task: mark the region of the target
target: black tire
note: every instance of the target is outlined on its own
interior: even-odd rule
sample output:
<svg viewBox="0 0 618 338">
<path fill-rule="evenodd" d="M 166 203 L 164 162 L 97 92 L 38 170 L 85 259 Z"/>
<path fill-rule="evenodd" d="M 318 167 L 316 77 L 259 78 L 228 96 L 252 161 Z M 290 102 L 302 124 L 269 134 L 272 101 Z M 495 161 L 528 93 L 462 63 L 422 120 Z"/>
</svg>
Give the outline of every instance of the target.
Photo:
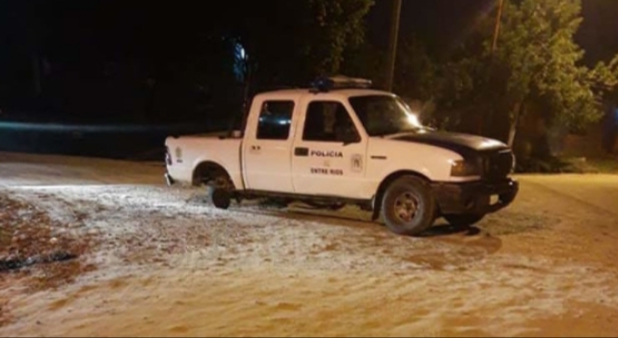
<svg viewBox="0 0 618 338">
<path fill-rule="evenodd" d="M 442 216 L 448 221 L 448 223 L 456 227 L 469 227 L 481 221 L 485 216 L 484 214 L 458 214 L 454 215 L 446 215 Z"/>
<path fill-rule="evenodd" d="M 435 220 L 436 210 L 436 203 L 432 193 L 431 188 L 423 179 L 412 176 L 403 176 L 390 184 L 385 193 L 381 203 L 381 207 L 385 223 L 389 230 L 396 234 L 413 236 L 420 234 L 432 226 Z"/>
<path fill-rule="evenodd" d="M 231 203 L 232 196 L 233 184 L 227 173 L 222 171 L 218 171 L 206 182 L 208 196 L 210 201 L 216 208 L 223 209 L 228 209 Z"/>
<path fill-rule="evenodd" d="M 231 196 L 230 192 L 224 189 L 217 188 L 213 188 L 212 190 L 211 188 L 210 199 L 211 201 L 216 208 L 223 209 L 228 209 L 231 203 Z"/>
</svg>

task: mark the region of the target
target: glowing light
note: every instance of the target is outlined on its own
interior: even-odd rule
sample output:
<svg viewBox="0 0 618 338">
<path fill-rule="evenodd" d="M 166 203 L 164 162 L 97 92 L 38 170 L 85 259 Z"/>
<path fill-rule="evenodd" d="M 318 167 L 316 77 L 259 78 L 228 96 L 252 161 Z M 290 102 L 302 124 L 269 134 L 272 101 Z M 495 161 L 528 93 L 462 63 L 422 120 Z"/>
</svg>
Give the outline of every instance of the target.
<svg viewBox="0 0 618 338">
<path fill-rule="evenodd" d="M 417 115 L 409 113 L 406 113 L 407 117 L 407 122 L 416 127 L 422 127 Z"/>
<path fill-rule="evenodd" d="M 240 58 L 244 60 L 246 56 L 246 53 L 244 47 L 243 48 L 240 44 L 238 47 Z"/>
<path fill-rule="evenodd" d="M 237 80 L 241 82 L 244 81 L 246 75 L 247 69 L 248 54 L 246 52 L 245 48 L 239 43 L 235 43 L 234 48 L 234 66 L 233 66 L 235 77 L 236 75 Z"/>
</svg>

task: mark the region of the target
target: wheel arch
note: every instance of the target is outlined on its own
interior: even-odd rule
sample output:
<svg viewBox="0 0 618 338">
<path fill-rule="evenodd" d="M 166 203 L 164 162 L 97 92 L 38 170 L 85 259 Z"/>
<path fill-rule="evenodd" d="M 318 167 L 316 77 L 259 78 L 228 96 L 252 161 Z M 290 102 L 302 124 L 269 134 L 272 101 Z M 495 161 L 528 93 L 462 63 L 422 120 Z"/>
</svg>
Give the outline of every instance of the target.
<svg viewBox="0 0 618 338">
<path fill-rule="evenodd" d="M 203 161 L 196 165 L 194 169 L 192 174 L 192 178 L 191 182 L 193 186 L 198 186 L 203 183 L 210 178 L 212 178 L 216 175 L 222 173 L 226 175 L 231 183 L 234 184 L 229 173 L 223 166 L 216 162 L 208 160 L 209 161 Z"/>
</svg>

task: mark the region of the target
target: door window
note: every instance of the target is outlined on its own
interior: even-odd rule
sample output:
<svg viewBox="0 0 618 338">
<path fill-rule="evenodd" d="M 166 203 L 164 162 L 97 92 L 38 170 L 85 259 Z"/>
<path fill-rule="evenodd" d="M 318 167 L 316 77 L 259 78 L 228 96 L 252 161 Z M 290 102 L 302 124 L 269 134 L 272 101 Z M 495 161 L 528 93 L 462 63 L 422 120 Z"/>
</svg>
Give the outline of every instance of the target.
<svg viewBox="0 0 618 338">
<path fill-rule="evenodd" d="M 333 142 L 356 142 L 360 141 L 360 137 L 346 108 L 340 102 L 328 101 L 313 101 L 308 106 L 305 119 L 305 123 L 303 133 L 303 141 Z"/>
</svg>

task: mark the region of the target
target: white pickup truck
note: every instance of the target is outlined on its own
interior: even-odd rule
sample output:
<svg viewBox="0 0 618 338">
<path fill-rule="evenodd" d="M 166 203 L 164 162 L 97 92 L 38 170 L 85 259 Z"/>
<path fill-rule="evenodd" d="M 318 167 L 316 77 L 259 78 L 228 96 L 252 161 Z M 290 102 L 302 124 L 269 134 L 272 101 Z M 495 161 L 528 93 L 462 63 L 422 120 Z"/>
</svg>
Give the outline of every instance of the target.
<svg viewBox="0 0 618 338">
<path fill-rule="evenodd" d="M 259 94 L 254 97 L 242 132 L 238 131 L 233 136 L 199 135 L 166 138 L 166 179 L 168 184 L 207 185 L 213 205 L 219 208 L 228 208 L 232 199 L 273 198 L 288 202 L 301 201 L 314 205 L 336 208 L 346 204 L 355 204 L 373 213 L 373 221 L 382 217 L 389 229 L 397 234 L 418 235 L 430 227 L 439 216 L 456 226 L 469 226 L 479 221 L 487 214 L 504 208 L 514 200 L 518 191 L 518 182 L 511 178 L 515 161 L 512 151 L 502 142 L 476 136 L 435 131 L 420 124 L 416 115 L 400 98 L 392 93 L 370 89 L 370 81 L 339 77 L 318 80 L 312 88 L 274 91 Z"/>
</svg>

